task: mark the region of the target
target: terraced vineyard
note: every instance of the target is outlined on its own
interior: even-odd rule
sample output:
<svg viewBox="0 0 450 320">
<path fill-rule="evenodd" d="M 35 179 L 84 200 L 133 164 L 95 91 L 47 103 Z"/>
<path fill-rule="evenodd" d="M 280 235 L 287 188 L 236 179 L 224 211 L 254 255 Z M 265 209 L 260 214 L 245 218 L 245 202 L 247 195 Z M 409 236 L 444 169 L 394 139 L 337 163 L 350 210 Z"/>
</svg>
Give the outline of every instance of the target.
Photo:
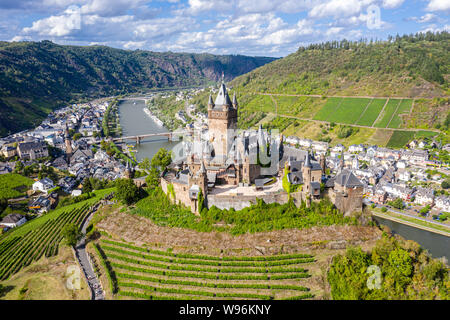
<svg viewBox="0 0 450 320">
<path fill-rule="evenodd" d="M 87 204 L 79 208 L 75 208 L 63 212 L 55 218 L 47 220 L 44 224 L 22 236 L 11 236 L 0 242 L 0 280 L 5 280 L 11 275 L 17 272 L 22 268 L 29 265 L 33 261 L 40 259 L 44 255 L 48 257 L 56 255 L 58 252 L 59 245 L 63 237 L 61 233 L 63 227 L 67 224 L 73 223 L 79 226 L 88 213 L 89 205 Z"/>
<path fill-rule="evenodd" d="M 156 250 L 145 247 L 140 247 L 123 242 L 101 239 L 99 243 L 94 244 L 96 252 L 107 274 L 110 290 L 119 298 L 131 298 L 156 300 L 191 299 L 305 299 L 313 297 L 309 289 L 301 284 L 301 279 L 310 277 L 306 268 L 307 264 L 316 261 L 312 255 L 304 254 L 297 254 L 270 256 L 244 257 L 225 257 L 187 254 Z"/>
<path fill-rule="evenodd" d="M 4 234 L 0 239 L 0 280 L 4 280 L 43 256 L 50 257 L 58 254 L 59 245 L 63 239 L 62 230 L 65 225 L 73 223 L 80 226 L 85 217 L 88 215 L 90 207 L 97 202 L 105 195 L 111 192 L 111 189 L 96 191 L 96 196 L 90 199 L 52 211 L 42 217 L 34 219 Z"/>
</svg>

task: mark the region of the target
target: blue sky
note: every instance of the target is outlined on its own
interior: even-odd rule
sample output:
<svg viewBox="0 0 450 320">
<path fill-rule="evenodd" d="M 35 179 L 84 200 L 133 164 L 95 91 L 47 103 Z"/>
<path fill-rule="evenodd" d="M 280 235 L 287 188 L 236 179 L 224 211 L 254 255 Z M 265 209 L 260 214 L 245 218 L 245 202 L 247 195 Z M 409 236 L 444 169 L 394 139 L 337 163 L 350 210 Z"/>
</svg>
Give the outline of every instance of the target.
<svg viewBox="0 0 450 320">
<path fill-rule="evenodd" d="M 386 39 L 388 35 L 433 31 L 450 30 L 449 16 L 450 10 L 450 0 L 243 0 L 65 0 L 0 0 L 0 40 L 9 41 L 49 40 L 62 44 L 88 45 L 99 44 L 131 50 L 139 49 L 157 51 L 192 52 L 207 52 L 217 54 L 237 54 L 282 57 L 296 51 L 300 45 L 331 40 L 370 38 Z"/>
</svg>

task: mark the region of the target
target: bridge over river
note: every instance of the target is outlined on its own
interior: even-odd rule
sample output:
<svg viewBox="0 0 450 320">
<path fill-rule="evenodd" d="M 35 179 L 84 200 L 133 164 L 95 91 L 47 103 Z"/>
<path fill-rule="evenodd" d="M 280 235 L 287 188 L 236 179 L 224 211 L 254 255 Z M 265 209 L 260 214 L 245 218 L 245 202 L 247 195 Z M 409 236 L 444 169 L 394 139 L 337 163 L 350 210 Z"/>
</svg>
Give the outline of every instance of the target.
<svg viewBox="0 0 450 320">
<path fill-rule="evenodd" d="M 191 134 L 193 132 L 187 131 L 180 131 L 176 132 L 169 132 L 155 133 L 143 134 L 128 136 L 117 137 L 112 139 L 115 142 L 122 142 L 126 140 L 135 140 L 137 145 L 139 145 L 142 139 L 153 137 L 167 137 L 169 142 L 170 141 L 177 141 L 183 136 L 187 134 Z"/>
</svg>

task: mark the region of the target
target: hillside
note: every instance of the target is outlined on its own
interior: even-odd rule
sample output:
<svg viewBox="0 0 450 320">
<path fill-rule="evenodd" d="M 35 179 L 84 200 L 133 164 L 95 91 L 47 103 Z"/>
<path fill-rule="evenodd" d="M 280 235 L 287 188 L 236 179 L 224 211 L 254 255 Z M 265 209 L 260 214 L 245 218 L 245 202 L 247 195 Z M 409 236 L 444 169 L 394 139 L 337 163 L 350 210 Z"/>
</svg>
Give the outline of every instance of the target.
<svg viewBox="0 0 450 320">
<path fill-rule="evenodd" d="M 0 136 L 25 129 L 40 122 L 53 109 L 65 103 L 105 96 L 139 91 L 149 88 L 192 86 L 200 85 L 220 79 L 223 72 L 226 80 L 230 80 L 255 68 L 274 60 L 273 58 L 237 56 L 218 56 L 209 54 L 161 53 L 137 50 L 133 51 L 116 49 L 102 46 L 61 46 L 48 41 L 40 42 L 0 42 Z"/>
<path fill-rule="evenodd" d="M 336 41 L 302 47 L 296 52 L 284 58 L 257 69 L 232 81 L 232 85 L 236 86 L 246 92 L 263 92 L 268 93 L 334 95 L 373 96 L 432 97 L 445 96 L 448 92 L 448 86 L 450 62 L 450 33 L 430 34 L 424 35 L 398 37 L 392 41 L 370 43 L 360 42 Z"/>
<path fill-rule="evenodd" d="M 361 143 L 371 143 L 384 146 L 401 147 L 410 139 L 437 135 L 440 131 L 445 134 L 443 142 L 447 141 L 448 134 L 445 120 L 450 110 L 449 100 L 450 36 L 448 32 L 421 34 L 391 38 L 387 41 L 361 42 L 336 41 L 302 47 L 297 52 L 256 69 L 231 81 L 229 85 L 237 92 L 240 105 L 239 116 L 239 128 L 255 127 L 260 124 L 269 128 L 278 128 L 286 135 L 291 135 L 329 142 L 333 144 L 342 143 L 346 145 Z M 194 98 L 202 110 L 206 106 L 200 101 L 207 101 L 206 96 Z"/>
</svg>

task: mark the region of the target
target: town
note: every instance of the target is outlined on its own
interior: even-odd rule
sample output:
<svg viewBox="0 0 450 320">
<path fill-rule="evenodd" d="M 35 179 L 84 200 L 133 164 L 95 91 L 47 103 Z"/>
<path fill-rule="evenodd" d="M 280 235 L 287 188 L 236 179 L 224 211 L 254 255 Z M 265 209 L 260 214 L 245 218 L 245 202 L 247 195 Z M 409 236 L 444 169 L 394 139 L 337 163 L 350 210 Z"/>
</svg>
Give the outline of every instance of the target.
<svg viewBox="0 0 450 320">
<path fill-rule="evenodd" d="M 261 126 L 253 133 L 242 133 L 238 136 L 231 136 L 225 131 L 236 129 L 238 101 L 235 96 L 230 100 L 225 84 L 221 84 L 219 90 L 209 88 L 212 94 L 217 93 L 216 102 L 210 97 L 208 104 L 208 116 L 201 112 L 195 113 L 195 105 L 189 105 L 186 112 L 196 123 L 188 123 L 181 109 L 176 116 L 190 133 L 181 143 L 187 156 L 172 163 L 164 172 L 161 181 L 164 191 L 168 194 L 168 185 L 175 187 L 176 195 L 173 200 L 191 207 L 193 212 L 198 212 L 198 194 L 201 188 L 209 206 L 215 205 L 220 208 L 241 209 L 254 203 L 257 197 L 266 201 L 284 203 L 292 195 L 298 202 L 317 200 L 327 195 L 344 214 L 362 210 L 363 204 L 384 209 L 397 210 L 429 220 L 445 221 L 450 209 L 450 198 L 447 191 L 448 164 L 429 159 L 429 150 L 441 150 L 450 151 L 450 146 L 428 139 L 410 141 L 407 149 L 391 149 L 374 145 L 351 145 L 347 148 L 340 144 L 330 146 L 327 142 L 311 140 L 293 136 L 275 138 Z M 34 179 L 34 183 L 24 196 L 8 200 L 12 204 L 26 200 L 29 213 L 40 215 L 57 206 L 60 195 L 71 198 L 82 197 L 90 178 L 111 182 L 119 178 L 133 178 L 139 187 L 145 184 L 145 174 L 139 167 L 129 147 L 123 142 L 119 149 L 112 140 L 104 134 L 105 115 L 113 108 L 117 108 L 115 98 L 105 98 L 82 104 L 75 104 L 53 112 L 35 129 L 22 132 L 0 139 L 1 155 L 0 174 L 21 173 Z M 279 167 L 270 174 L 265 174 L 256 154 L 266 147 L 266 143 L 272 148 L 273 143 L 279 153 Z M 10 213 L 0 223 L 5 230 L 22 224 L 27 220 L 23 214 Z M 203 141 L 193 139 L 193 130 L 198 131 L 197 138 L 208 132 L 209 137 Z M 184 99 L 183 93 L 179 92 L 176 99 Z"/>
</svg>

